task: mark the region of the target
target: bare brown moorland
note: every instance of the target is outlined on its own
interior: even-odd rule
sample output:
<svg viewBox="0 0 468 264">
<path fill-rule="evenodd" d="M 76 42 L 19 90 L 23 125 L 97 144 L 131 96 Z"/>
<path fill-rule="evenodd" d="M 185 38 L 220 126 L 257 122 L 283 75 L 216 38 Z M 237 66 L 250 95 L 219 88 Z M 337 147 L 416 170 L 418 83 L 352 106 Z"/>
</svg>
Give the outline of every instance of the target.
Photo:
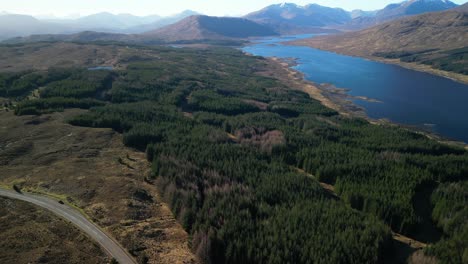
<svg viewBox="0 0 468 264">
<path fill-rule="evenodd" d="M 15 263 L 19 264 L 28 263 L 82 263 L 97 264 L 110 261 L 97 245 L 79 230 L 65 221 L 51 214 L 47 211 L 34 206 L 25 202 L 4 198 L 0 198 L 0 219 L 2 223 L 0 226 L 0 237 L 2 237 L 0 244 L 0 263 Z"/>
<path fill-rule="evenodd" d="M 64 120 L 83 111 L 71 110 L 60 113 L 38 116 L 16 116 L 11 112 L 0 112 L 2 123 L 0 127 L 0 184 L 8 186 L 15 184 L 25 191 L 36 192 L 56 196 L 81 209 L 96 223 L 114 236 L 134 255 L 141 259 L 147 258 L 150 263 L 194 263 L 195 259 L 187 244 L 188 236 L 173 216 L 167 205 L 162 203 L 155 186 L 143 181 L 148 172 L 148 164 L 143 153 L 124 147 L 121 136 L 109 129 L 98 129 L 75 127 L 67 124 Z M 38 223 L 43 229 L 48 229 L 48 221 Z"/>
</svg>

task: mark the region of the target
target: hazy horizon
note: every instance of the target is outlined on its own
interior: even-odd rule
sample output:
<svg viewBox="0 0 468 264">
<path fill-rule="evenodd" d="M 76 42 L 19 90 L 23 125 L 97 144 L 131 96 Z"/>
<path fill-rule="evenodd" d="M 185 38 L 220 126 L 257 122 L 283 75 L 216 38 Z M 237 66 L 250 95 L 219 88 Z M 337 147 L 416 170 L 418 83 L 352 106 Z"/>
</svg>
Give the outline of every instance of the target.
<svg viewBox="0 0 468 264">
<path fill-rule="evenodd" d="M 240 16 L 260 9 L 269 5 L 282 3 L 282 1 L 262 0 L 251 1 L 245 0 L 232 1 L 208 0 L 196 2 L 188 2 L 181 0 L 173 0 L 169 2 L 146 0 L 135 0 L 131 2 L 123 0 L 101 0 L 97 1 L 87 0 L 78 1 L 46 0 L 32 2 L 28 0 L 17 0 L 3 3 L 0 12 L 4 12 L 18 14 L 25 14 L 45 18 L 74 18 L 103 12 L 107 12 L 115 14 L 130 14 L 140 16 L 154 15 L 167 16 L 179 13 L 185 10 L 192 10 L 206 15 L 223 16 Z M 384 8 L 387 4 L 402 2 L 398 0 L 378 0 L 374 1 L 362 0 L 351 1 L 339 0 L 318 0 L 314 1 L 302 0 L 295 1 L 286 1 L 286 2 L 300 5 L 304 5 L 316 3 L 325 6 L 342 8 L 349 11 L 359 9 L 368 11 Z M 453 0 L 454 3 L 461 4 L 468 2 L 468 0 Z"/>
</svg>

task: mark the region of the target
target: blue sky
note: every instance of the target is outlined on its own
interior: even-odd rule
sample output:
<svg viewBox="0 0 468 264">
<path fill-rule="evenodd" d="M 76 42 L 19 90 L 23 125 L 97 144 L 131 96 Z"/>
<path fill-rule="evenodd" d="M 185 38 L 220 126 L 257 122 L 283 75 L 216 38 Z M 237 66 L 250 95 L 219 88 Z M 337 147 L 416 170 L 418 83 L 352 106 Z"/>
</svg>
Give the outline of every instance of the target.
<svg viewBox="0 0 468 264">
<path fill-rule="evenodd" d="M 73 14 L 86 15 L 105 11 L 113 13 L 131 13 L 137 15 L 147 15 L 151 14 L 168 15 L 174 14 L 189 9 L 197 11 L 204 14 L 221 16 L 226 15 L 242 15 L 262 8 L 271 4 L 281 3 L 283 1 L 265 0 L 162 0 L 0 0 L 0 10 L 15 13 L 38 15 L 48 15 L 65 16 Z M 290 2 L 302 5 L 313 3 L 333 7 L 339 7 L 349 10 L 357 9 L 370 10 L 379 9 L 390 3 L 399 2 L 403 0 L 291 0 Z M 466 3 L 468 0 L 451 0 L 460 4 Z"/>
</svg>

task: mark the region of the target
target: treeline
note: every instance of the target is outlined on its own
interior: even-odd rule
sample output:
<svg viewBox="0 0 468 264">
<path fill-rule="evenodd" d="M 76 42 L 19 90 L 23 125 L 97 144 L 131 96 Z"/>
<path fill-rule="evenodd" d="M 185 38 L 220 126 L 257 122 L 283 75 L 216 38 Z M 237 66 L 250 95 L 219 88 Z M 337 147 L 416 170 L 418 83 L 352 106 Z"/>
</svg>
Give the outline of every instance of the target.
<svg viewBox="0 0 468 264">
<path fill-rule="evenodd" d="M 49 83 L 40 93 L 41 97 L 45 98 L 58 97 L 81 98 L 101 98 L 104 96 L 99 93 L 106 89 L 110 89 L 112 85 L 112 73 L 104 70 L 91 71 L 85 70 L 81 70 L 73 73 L 69 78 L 62 80 Z"/>
<path fill-rule="evenodd" d="M 39 115 L 45 113 L 57 111 L 62 111 L 66 108 L 75 108 L 88 109 L 92 107 L 105 105 L 105 103 L 101 101 L 93 99 L 81 99 L 58 97 L 52 97 L 54 98 L 42 99 L 37 99 L 24 101 L 19 103 L 15 108 L 15 115 Z"/>
<path fill-rule="evenodd" d="M 463 48 L 445 51 L 433 50 L 425 50 L 417 52 L 400 51 L 392 52 L 378 52 L 373 54 L 374 56 L 393 59 L 399 59 L 403 62 L 414 62 L 429 65 L 433 68 L 463 74 L 468 74 L 468 47 Z"/>
<path fill-rule="evenodd" d="M 391 254 L 391 235 L 384 222 L 395 231 L 411 235 L 423 220 L 415 211 L 413 200 L 421 184 L 451 184 L 465 180 L 468 173 L 468 154 L 464 149 L 440 144 L 421 135 L 397 127 L 371 125 L 366 120 L 342 117 L 302 92 L 292 90 L 273 78 L 257 76 L 255 72 L 265 70 L 268 66 L 266 61 L 260 58 L 246 56 L 232 49 L 191 50 L 187 49 L 154 48 L 146 51 L 153 56 L 134 58 L 125 70 L 111 72 L 111 84 L 103 85 L 99 78 L 92 81 L 85 75 L 78 78 L 67 77 L 48 89 L 59 91 L 56 95 L 70 95 L 59 100 L 76 100 L 80 102 L 96 102 L 96 108 L 69 121 L 74 125 L 111 128 L 122 133 L 125 145 L 146 151 L 148 159 L 152 163 L 153 173 L 149 181 L 155 181 L 177 217 L 191 236 L 193 250 L 207 263 L 376 263 Z M 433 203 L 436 207 L 434 220 L 441 224 L 452 207 L 443 195 L 433 195 Z M 442 241 L 431 251 L 440 258 L 464 256 L 461 247 L 450 247 L 446 257 L 439 255 L 445 247 Z M 67 91 L 67 87 L 74 87 L 79 91 L 87 85 L 66 86 L 70 80 L 96 83 L 95 93 Z M 322 190 L 316 179 L 335 185 L 340 201 Z M 22 102 L 27 109 L 53 109 L 57 106 L 42 105 L 38 99 Z M 458 232 L 443 229 L 446 235 L 443 241 L 459 242 Z M 53 97 L 42 99 L 45 105 Z M 310 174 L 299 173 L 298 168 Z"/>
<path fill-rule="evenodd" d="M 69 77 L 74 70 L 68 69 L 65 70 L 61 69 L 50 69 L 45 72 L 37 72 L 31 71 L 16 73 L 0 73 L 0 97 L 17 98 L 22 98 L 26 96 L 36 89 L 50 82 L 51 82 Z"/>
<path fill-rule="evenodd" d="M 103 99 L 106 97 L 105 91 L 112 87 L 112 83 L 113 73 L 106 71 L 89 71 L 85 69 L 53 69 L 43 72 L 29 73 L 20 77 L 4 87 L 9 87 L 6 97 L 19 96 L 25 96 L 33 90 L 38 89 L 37 98 L 33 98 L 28 100 L 22 100 L 18 102 L 15 108 L 16 115 L 36 115 L 53 111 L 59 111 L 68 108 L 79 108 L 88 109 L 94 106 L 99 106 L 104 105 Z M 25 88 L 20 91 L 15 89 L 19 82 Z M 11 93 L 16 90 L 19 93 Z"/>
</svg>

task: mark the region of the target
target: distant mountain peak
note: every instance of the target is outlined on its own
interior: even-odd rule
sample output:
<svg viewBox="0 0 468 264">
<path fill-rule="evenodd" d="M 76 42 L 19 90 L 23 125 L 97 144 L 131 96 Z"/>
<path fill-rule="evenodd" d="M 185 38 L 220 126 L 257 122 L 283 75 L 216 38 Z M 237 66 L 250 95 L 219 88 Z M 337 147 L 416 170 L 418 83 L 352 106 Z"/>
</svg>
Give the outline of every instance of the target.
<svg viewBox="0 0 468 264">
<path fill-rule="evenodd" d="M 284 3 L 279 4 L 279 7 L 282 8 L 298 8 L 302 7 L 294 3 L 282 2 Z"/>
<path fill-rule="evenodd" d="M 184 16 L 197 15 L 201 15 L 200 13 L 192 10 L 187 9 L 187 10 L 182 11 L 181 13 L 177 14 L 177 16 Z"/>
<path fill-rule="evenodd" d="M 326 7 L 315 4 L 311 4 L 303 6 L 300 6 L 293 3 L 282 3 L 268 6 L 256 12 L 251 13 L 245 16 L 247 18 L 260 23 L 269 24 L 274 27 L 281 26 L 279 27 L 293 28 L 318 27 L 332 25 L 338 25 L 343 24 L 351 20 L 350 14 L 343 9 Z"/>
</svg>

